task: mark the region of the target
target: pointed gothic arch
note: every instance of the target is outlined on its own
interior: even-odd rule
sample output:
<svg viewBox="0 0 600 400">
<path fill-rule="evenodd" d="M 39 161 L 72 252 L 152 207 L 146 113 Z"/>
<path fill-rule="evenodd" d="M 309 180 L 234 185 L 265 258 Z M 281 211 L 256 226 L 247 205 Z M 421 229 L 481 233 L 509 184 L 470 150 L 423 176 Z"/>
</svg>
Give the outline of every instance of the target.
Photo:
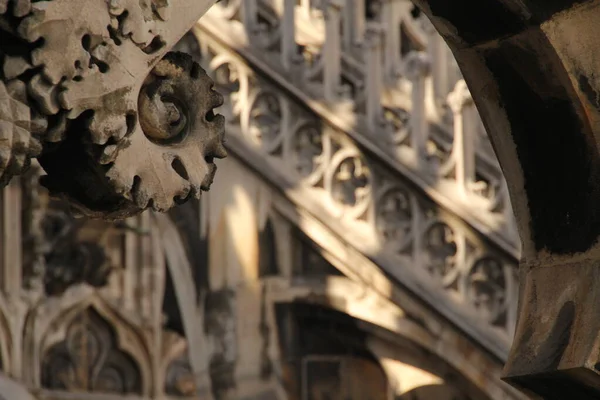
<svg viewBox="0 0 600 400">
<path fill-rule="evenodd" d="M 150 357 L 147 345 L 149 338 L 132 321 L 132 317 L 123 313 L 86 288 L 79 288 L 79 291 L 73 291 L 73 296 L 65 296 L 63 301 L 47 303 L 29 316 L 29 326 L 36 328 L 27 330 L 38 334 L 27 337 L 26 345 L 31 345 L 25 361 L 29 365 L 39 366 L 37 371 L 30 371 L 29 377 L 35 387 L 44 387 L 55 390 L 62 390 L 61 384 L 67 389 L 95 391 L 94 384 L 90 383 L 91 375 L 70 383 L 74 386 L 70 389 L 65 382 L 51 381 L 44 373 L 45 369 L 62 368 L 66 371 L 73 371 L 78 355 L 72 352 L 77 348 L 77 339 L 85 340 L 87 335 L 97 350 L 101 348 L 105 365 L 89 365 L 82 368 L 96 374 L 95 379 L 101 381 L 105 378 L 98 371 L 106 370 L 108 386 L 103 387 L 99 382 L 96 386 L 102 388 L 100 392 L 107 390 L 119 393 L 136 393 L 140 395 L 149 395 L 152 390 L 152 375 Z M 128 383 L 125 374 L 121 386 L 117 386 L 118 380 L 109 385 L 110 378 L 118 379 L 119 365 L 123 366 L 124 375 L 128 370 L 139 378 L 133 383 Z M 86 364 L 99 361 L 100 357 L 92 360 L 84 358 L 82 362 Z M 68 372 L 71 376 L 60 379 L 73 379 L 72 372 Z"/>
<path fill-rule="evenodd" d="M 271 307 L 289 304 L 302 304 L 335 311 L 359 322 L 360 326 L 389 343 L 407 343 L 424 351 L 439 362 L 445 365 L 477 392 L 490 398 L 500 398 L 507 395 L 510 389 L 496 379 L 500 372 L 491 360 L 478 356 L 475 363 L 469 360 L 472 354 L 461 350 L 461 346 L 468 345 L 459 338 L 449 334 L 445 335 L 434 334 L 429 326 L 424 326 L 399 307 L 372 290 L 361 285 L 348 278 L 332 276 L 320 284 L 313 281 L 307 282 L 283 282 L 272 286 L 273 291 L 269 293 Z"/>
</svg>

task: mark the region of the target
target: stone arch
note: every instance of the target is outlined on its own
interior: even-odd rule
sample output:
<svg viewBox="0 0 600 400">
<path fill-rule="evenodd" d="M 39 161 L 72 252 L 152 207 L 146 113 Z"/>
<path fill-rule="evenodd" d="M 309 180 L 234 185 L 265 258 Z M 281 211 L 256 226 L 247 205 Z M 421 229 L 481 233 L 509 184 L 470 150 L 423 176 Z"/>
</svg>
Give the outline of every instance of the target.
<svg viewBox="0 0 600 400">
<path fill-rule="evenodd" d="M 506 177 L 522 243 L 520 290 L 520 313 L 513 343 L 505 371 L 510 383 L 534 392 L 549 393 L 557 398 L 572 396 L 575 390 L 583 390 L 580 399 L 594 398 L 600 395 L 599 379 L 587 380 L 584 376 L 597 374 L 592 367 L 597 361 L 596 345 L 600 326 L 596 309 L 600 294 L 589 283 L 599 281 L 596 261 L 599 248 L 600 218 L 600 154 L 598 145 L 600 130 L 600 80 L 597 73 L 597 39 L 600 32 L 596 22 L 600 11 L 600 3 L 594 1 L 488 0 L 473 2 L 466 0 L 451 3 L 443 0 L 414 0 L 451 47 L 471 92 Z M 562 340 L 552 342 L 547 335 L 558 328 L 563 329 Z M 550 381 L 544 380 L 549 374 L 554 374 Z"/>
<path fill-rule="evenodd" d="M 504 398 L 510 390 L 496 378 L 491 371 L 499 372 L 497 364 L 493 364 L 487 359 L 472 352 L 464 351 L 458 341 L 466 339 L 448 333 L 440 335 L 413 320 L 398 306 L 371 289 L 344 277 L 332 276 L 319 283 L 313 281 L 302 284 L 279 285 L 269 296 L 274 307 L 279 304 L 301 303 L 314 305 L 338 311 L 361 322 L 361 326 L 376 327 L 374 333 L 394 342 L 402 342 L 421 349 L 460 376 L 476 390 L 492 398 Z M 470 359 L 475 356 L 476 360 Z"/>
<path fill-rule="evenodd" d="M 42 387 L 44 382 L 42 370 L 46 357 L 61 346 L 65 347 L 73 334 L 73 325 L 79 322 L 82 317 L 88 316 L 105 333 L 103 338 L 111 342 L 102 344 L 106 347 L 110 347 L 114 352 L 119 354 L 123 360 L 128 360 L 139 373 L 139 385 L 135 385 L 134 392 L 142 396 L 150 395 L 152 388 L 152 367 L 148 347 L 148 337 L 132 322 L 130 317 L 125 315 L 104 300 L 89 287 L 74 287 L 69 294 L 60 299 L 49 300 L 38 308 L 33 310 L 29 316 L 25 339 L 25 346 L 31 346 L 26 361 L 25 369 L 31 371 L 29 378 L 34 387 Z M 118 359 L 118 355 L 109 359 Z M 111 366 L 116 363 L 107 363 Z M 114 375 L 112 370 L 109 375 Z"/>
<path fill-rule="evenodd" d="M 389 398 L 389 384 L 384 370 L 366 344 L 366 334 L 357 327 L 352 318 L 346 314 L 313 303 L 292 302 L 277 304 L 275 310 L 281 345 L 281 366 L 287 390 L 291 397 L 303 399 L 336 398 L 360 399 L 367 398 L 382 400 Z"/>
</svg>

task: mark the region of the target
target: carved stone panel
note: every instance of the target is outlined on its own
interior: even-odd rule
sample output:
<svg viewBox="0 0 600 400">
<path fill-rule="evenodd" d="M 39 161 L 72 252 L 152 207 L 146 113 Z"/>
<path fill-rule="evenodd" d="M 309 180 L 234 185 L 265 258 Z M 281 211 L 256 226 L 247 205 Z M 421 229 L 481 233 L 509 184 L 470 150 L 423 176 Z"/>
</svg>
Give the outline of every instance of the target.
<svg viewBox="0 0 600 400">
<path fill-rule="evenodd" d="M 142 385 L 140 371 L 134 360 L 129 355 L 119 348 L 113 328 L 93 309 L 88 309 L 77 316 L 71 323 L 67 329 L 65 339 L 48 350 L 42 362 L 42 386 L 48 389 L 123 394 L 140 394 Z"/>
</svg>

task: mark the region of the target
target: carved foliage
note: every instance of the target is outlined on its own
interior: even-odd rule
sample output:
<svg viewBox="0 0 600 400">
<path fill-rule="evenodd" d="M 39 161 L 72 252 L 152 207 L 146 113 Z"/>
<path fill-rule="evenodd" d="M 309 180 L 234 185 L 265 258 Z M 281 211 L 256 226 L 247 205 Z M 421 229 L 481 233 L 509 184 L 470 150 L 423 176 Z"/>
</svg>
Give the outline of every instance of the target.
<svg viewBox="0 0 600 400">
<path fill-rule="evenodd" d="M 73 320 L 68 328 L 65 339 L 48 350 L 42 362 L 42 386 L 49 389 L 75 391 L 83 391 L 122 394 L 140 394 L 142 385 L 140 371 L 134 360 L 127 354 L 120 350 L 114 332 L 108 323 L 93 309 L 88 309 L 80 314 Z"/>
<path fill-rule="evenodd" d="M 169 53 L 155 68 L 146 80 L 139 97 L 129 106 L 123 108 L 113 99 L 105 99 L 87 108 L 99 107 L 102 112 L 111 112 L 111 106 L 120 107 L 117 111 L 130 110 L 116 119 L 100 117 L 96 126 L 92 120 L 89 129 L 107 135 L 94 141 L 102 145 L 82 148 L 76 143 L 70 143 L 74 148 L 68 149 L 66 145 L 60 150 L 46 155 L 41 160 L 44 167 L 50 174 L 44 184 L 56 193 L 62 193 L 80 208 L 85 214 L 107 218 L 120 218 L 137 213 L 148 207 L 163 211 L 191 197 L 198 197 L 202 190 L 208 190 L 216 172 L 215 159 L 227 156 L 222 144 L 224 133 L 224 117 L 214 114 L 213 109 L 222 104 L 222 96 L 212 90 L 213 83 L 201 67 L 188 56 L 182 53 Z M 66 153 L 76 153 L 86 167 L 81 169 L 77 178 L 70 173 L 73 164 L 65 161 Z M 77 96 L 93 100 L 96 86 L 78 88 Z M 124 123 L 129 132 L 124 138 L 120 127 Z M 85 190 L 90 186 L 95 186 L 95 194 Z M 91 80 L 85 79 L 83 83 L 89 85 Z M 109 92 L 112 97 L 117 92 Z M 104 165 L 100 167 L 95 160 Z M 98 117 L 97 112 L 92 118 Z"/>
<path fill-rule="evenodd" d="M 199 66 L 181 54 L 169 54 L 161 60 L 168 47 L 176 43 L 165 43 L 186 28 L 169 21 L 173 10 L 170 0 L 83 0 L 75 6 L 68 0 L 24 2 L 19 0 L 9 5 L 6 0 L 0 3 L 0 11 L 13 10 L 22 20 L 9 18 L 2 29 L 10 29 L 16 40 L 24 40 L 19 46 L 30 54 L 5 59 L 2 67 L 27 90 L 29 97 L 26 103 L 43 115 L 47 124 L 40 132 L 46 141 L 54 143 L 51 152 L 45 152 L 40 162 L 48 174 L 44 184 L 52 193 L 69 199 L 81 212 L 93 216 L 120 218 L 138 213 L 148 207 L 163 211 L 209 187 L 215 172 L 214 159 L 226 155 L 222 143 L 224 129 L 223 118 L 213 113 L 212 109 L 221 105 L 222 97 L 212 90 L 212 82 Z M 10 115 L 0 115 L 0 136 L 0 146 L 0 177 L 8 165 L 18 173 L 30 156 L 37 154 L 28 133 L 40 130 L 30 124 L 28 108 L 7 104 L 2 109 L 11 111 Z M 190 13 L 204 11 L 207 3 L 199 2 L 197 7 L 183 6 Z M 12 46 L 4 42 L 0 44 L 0 56 Z M 3 85 L 0 91 L 0 106 L 7 100 Z M 72 172 L 73 168 L 79 172 L 76 178 Z"/>
<path fill-rule="evenodd" d="M 198 197 L 202 190 L 208 190 L 212 182 L 216 168 L 213 159 L 226 157 L 226 151 L 222 144 L 224 133 L 224 117 L 214 114 L 213 109 L 223 104 L 223 97 L 212 89 L 213 83 L 201 67 L 188 56 L 182 53 L 170 53 L 156 67 L 143 88 L 139 100 L 140 122 L 141 129 L 132 135 L 128 147 L 119 150 L 114 156 L 106 154 L 105 162 L 113 162 L 107 175 L 117 190 L 121 191 L 141 209 L 152 205 L 155 209 L 164 211 L 170 208 L 176 199 L 184 199 L 189 196 Z"/>
<path fill-rule="evenodd" d="M 43 76 L 53 85 L 57 85 L 63 78 L 70 80 L 78 76 L 87 75 L 91 62 L 90 46 L 96 46 L 109 38 L 108 28 L 111 24 L 111 18 L 104 3 L 93 0 L 81 0 L 81 9 L 66 1 L 40 2 L 33 3 L 32 13 L 19 25 L 19 32 L 22 37 L 33 43 L 43 38 L 44 44 L 33 51 L 31 57 L 33 66 L 43 66 Z M 90 12 L 95 17 L 85 19 L 77 18 L 82 9 Z"/>
<path fill-rule="evenodd" d="M 158 35 L 156 35 L 156 21 L 167 21 L 170 16 L 170 0 L 112 0 L 109 4 L 110 13 L 117 22 L 119 30 L 123 37 L 130 37 L 133 42 L 142 47 L 146 48 L 151 45 L 153 41 L 160 40 Z"/>
</svg>

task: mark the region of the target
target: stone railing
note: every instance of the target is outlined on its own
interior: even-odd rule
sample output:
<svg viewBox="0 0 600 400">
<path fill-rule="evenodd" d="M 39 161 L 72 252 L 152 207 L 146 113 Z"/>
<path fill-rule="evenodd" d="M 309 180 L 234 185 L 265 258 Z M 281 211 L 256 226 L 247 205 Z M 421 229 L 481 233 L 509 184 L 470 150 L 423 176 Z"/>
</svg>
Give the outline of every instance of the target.
<svg viewBox="0 0 600 400">
<path fill-rule="evenodd" d="M 467 97 L 455 121 L 457 147 L 446 156 L 455 159 L 435 168 L 432 158 L 417 157 L 414 144 L 422 139 L 423 132 L 412 129 L 417 123 L 410 112 L 406 111 L 407 123 L 397 131 L 369 131 L 365 116 L 354 97 L 346 97 L 322 82 L 331 72 L 327 64 L 319 61 L 314 65 L 318 72 L 302 63 L 296 45 L 284 45 L 285 36 L 297 37 L 281 28 L 281 36 L 263 35 L 257 28 L 256 39 L 270 37 L 273 43 L 260 42 L 265 46 L 264 56 L 248 40 L 248 27 L 249 11 L 265 8 L 251 1 L 210 10 L 194 30 L 202 59 L 198 60 L 212 77 L 225 97 L 225 104 L 219 111 L 227 117 L 228 149 L 277 187 L 299 208 L 317 217 L 336 235 L 381 266 L 384 270 L 502 358 L 506 356 L 515 321 L 516 301 L 516 249 L 498 233 L 495 238 L 504 246 L 495 245 L 484 232 L 492 232 L 490 221 L 503 221 L 504 215 L 490 208 L 484 210 L 495 218 L 478 222 L 473 216 L 483 212 L 483 200 L 474 202 L 475 191 L 460 176 L 473 171 L 480 158 L 470 140 L 459 141 L 464 132 L 475 133 L 472 116 L 476 115 L 464 86 L 459 83 L 451 98 Z M 430 119 L 423 117 L 418 121 L 422 128 L 435 130 L 434 138 L 453 137 Z M 284 18 L 292 22 L 280 26 L 294 26 L 293 14 L 303 11 L 301 7 L 285 7 L 289 2 L 278 2 Z M 391 150 L 383 135 L 401 132 L 406 136 L 399 143 L 408 143 Z M 424 63 L 427 57 L 420 53 L 414 53 L 408 58 L 411 63 Z M 440 178 L 439 172 L 443 167 L 452 178 Z M 469 164 L 465 162 L 468 151 L 473 161 Z M 285 52 L 293 54 L 286 65 Z M 385 63 L 373 64 L 371 68 L 381 68 Z M 334 75 L 344 74 L 339 67 Z M 226 23 L 228 35 L 222 34 Z M 315 76 L 307 77 L 311 70 Z"/>
<path fill-rule="evenodd" d="M 390 167 L 409 177 L 439 203 L 448 208 L 515 257 L 519 255 L 519 243 L 505 180 L 465 83 L 450 51 L 425 17 L 420 15 L 409 0 L 347 1 L 331 0 L 311 1 L 271 0 L 223 1 L 213 7 L 201 22 L 204 27 L 215 32 L 220 27 L 227 26 L 228 35 L 222 39 L 256 67 L 280 81 L 284 88 L 303 100 L 307 105 L 374 152 Z"/>
</svg>

